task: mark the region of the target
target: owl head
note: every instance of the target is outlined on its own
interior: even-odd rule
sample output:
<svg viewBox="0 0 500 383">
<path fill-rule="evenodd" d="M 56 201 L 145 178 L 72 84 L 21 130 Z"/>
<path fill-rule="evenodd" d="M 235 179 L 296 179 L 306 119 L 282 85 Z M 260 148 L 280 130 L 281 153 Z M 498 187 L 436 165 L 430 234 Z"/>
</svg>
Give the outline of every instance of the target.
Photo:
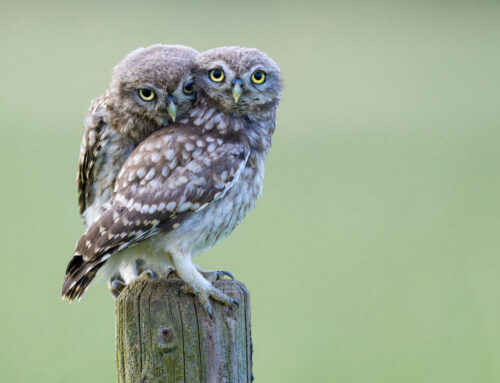
<svg viewBox="0 0 500 383">
<path fill-rule="evenodd" d="M 140 48 L 130 53 L 114 68 L 108 91 L 107 104 L 112 113 L 113 124 L 120 132 L 128 135 L 134 139 L 140 140 L 169 123 L 175 121 L 192 108 L 196 97 L 193 78 L 191 71 L 194 58 L 198 55 L 198 52 L 191 48 L 179 45 L 164 45 L 158 44 L 144 48 Z"/>
<path fill-rule="evenodd" d="M 274 112 L 279 103 L 282 87 L 279 68 L 275 62 L 262 52 L 256 49 L 237 47 L 221 47 L 201 53 L 196 57 L 193 72 L 198 90 L 203 101 L 224 112 L 244 116 L 267 117 Z"/>
</svg>

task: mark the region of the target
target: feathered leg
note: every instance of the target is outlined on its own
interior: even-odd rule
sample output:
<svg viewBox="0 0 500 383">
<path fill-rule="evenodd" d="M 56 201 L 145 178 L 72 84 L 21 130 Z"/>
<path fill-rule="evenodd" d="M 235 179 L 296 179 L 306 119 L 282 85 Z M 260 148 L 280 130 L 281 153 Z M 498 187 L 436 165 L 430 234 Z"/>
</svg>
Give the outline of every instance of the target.
<svg viewBox="0 0 500 383">
<path fill-rule="evenodd" d="M 207 280 L 203 276 L 192 262 L 190 254 L 184 254 L 180 252 L 170 254 L 177 273 L 185 283 L 187 285 L 181 289 L 181 293 L 193 293 L 208 312 L 211 317 L 213 312 L 212 307 L 210 302 L 210 298 L 220 302 L 226 305 L 237 304 L 239 303 L 215 287 Z"/>
</svg>

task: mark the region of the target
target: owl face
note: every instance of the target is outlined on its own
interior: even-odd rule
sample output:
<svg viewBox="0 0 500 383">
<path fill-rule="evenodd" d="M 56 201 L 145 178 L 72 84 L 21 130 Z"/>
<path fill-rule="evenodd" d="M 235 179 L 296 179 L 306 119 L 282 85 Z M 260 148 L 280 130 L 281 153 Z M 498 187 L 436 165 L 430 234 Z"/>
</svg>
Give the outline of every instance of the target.
<svg viewBox="0 0 500 383">
<path fill-rule="evenodd" d="M 131 53 L 120 63 L 115 67 L 109 89 L 109 105 L 114 112 L 119 130 L 137 139 L 142 139 L 156 130 L 178 119 L 193 107 L 196 97 L 193 77 L 191 73 L 193 61 L 198 53 L 194 50 L 185 46 L 155 45 L 147 48 L 141 48 Z"/>
<path fill-rule="evenodd" d="M 177 118 L 181 116 L 192 108 L 196 97 L 193 78 L 190 74 L 185 74 L 177 80 L 162 79 L 161 81 L 156 81 L 145 79 L 138 81 L 122 83 L 120 91 L 122 97 L 122 101 L 128 107 L 127 111 L 132 114 L 142 116 L 154 121 L 161 126 L 165 125 L 170 122 L 175 122 Z"/>
<path fill-rule="evenodd" d="M 255 49 L 236 47 L 221 47 L 201 53 L 196 59 L 193 71 L 195 75 L 195 82 L 200 91 L 207 100 L 220 110 L 227 112 L 244 115 L 265 115 L 275 108 L 279 102 L 282 87 L 279 68 L 276 63 L 263 53 Z"/>
</svg>

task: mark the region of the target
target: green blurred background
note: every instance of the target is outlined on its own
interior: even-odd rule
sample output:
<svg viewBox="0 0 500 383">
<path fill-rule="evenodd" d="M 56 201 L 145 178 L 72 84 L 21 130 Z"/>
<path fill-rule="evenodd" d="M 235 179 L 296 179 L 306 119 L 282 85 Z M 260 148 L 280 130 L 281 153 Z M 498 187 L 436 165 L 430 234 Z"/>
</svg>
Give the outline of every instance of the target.
<svg viewBox="0 0 500 383">
<path fill-rule="evenodd" d="M 69 305 L 58 298 L 66 264 L 83 229 L 78 213 L 74 179 L 85 113 L 91 99 L 101 94 L 109 82 L 111 68 L 134 48 L 155 43 L 184 43 L 200 50 L 223 45 L 259 47 L 280 64 L 285 84 L 274 142 L 268 159 L 264 193 L 256 208 L 230 238 L 197 260 L 205 268 L 231 270 L 251 291 L 254 346 L 254 372 L 257 382 L 500 382 L 500 374 L 500 58 L 500 3 L 496 1 L 360 1 L 318 2 L 162 1 L 0 3 L 0 175 L 0 258 L 0 373 L 2 382 L 115 382 L 114 304 L 104 285 L 94 285 L 81 302 Z"/>
</svg>

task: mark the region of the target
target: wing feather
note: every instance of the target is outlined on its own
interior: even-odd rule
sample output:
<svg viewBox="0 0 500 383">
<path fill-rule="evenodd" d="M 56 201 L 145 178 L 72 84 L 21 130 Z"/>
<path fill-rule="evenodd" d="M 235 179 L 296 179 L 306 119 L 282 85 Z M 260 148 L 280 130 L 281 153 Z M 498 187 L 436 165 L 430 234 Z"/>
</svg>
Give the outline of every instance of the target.
<svg viewBox="0 0 500 383">
<path fill-rule="evenodd" d="M 182 126 L 163 129 L 152 135 L 137 147 L 124 164 L 117 179 L 114 194 L 106 210 L 89 228 L 77 243 L 72 267 L 68 267 L 63 295 L 69 297 L 75 297 L 75 285 L 83 292 L 85 287 L 72 283 L 73 278 L 90 283 L 81 272 L 89 264 L 92 271 L 104 264 L 100 260 L 105 259 L 117 252 L 147 239 L 159 232 L 168 232 L 178 227 L 186 218 L 220 198 L 230 189 L 244 168 L 249 157 L 250 149 L 236 140 L 229 141 L 210 135 L 201 136 L 197 129 Z"/>
<path fill-rule="evenodd" d="M 104 139 L 103 135 L 106 129 L 104 95 L 92 101 L 92 102 L 86 117 L 85 130 L 81 145 L 78 166 L 77 177 L 76 181 L 77 185 L 80 214 L 83 214 L 90 204 L 91 194 L 91 188 L 94 181 L 95 173 L 95 167 Z"/>
</svg>

